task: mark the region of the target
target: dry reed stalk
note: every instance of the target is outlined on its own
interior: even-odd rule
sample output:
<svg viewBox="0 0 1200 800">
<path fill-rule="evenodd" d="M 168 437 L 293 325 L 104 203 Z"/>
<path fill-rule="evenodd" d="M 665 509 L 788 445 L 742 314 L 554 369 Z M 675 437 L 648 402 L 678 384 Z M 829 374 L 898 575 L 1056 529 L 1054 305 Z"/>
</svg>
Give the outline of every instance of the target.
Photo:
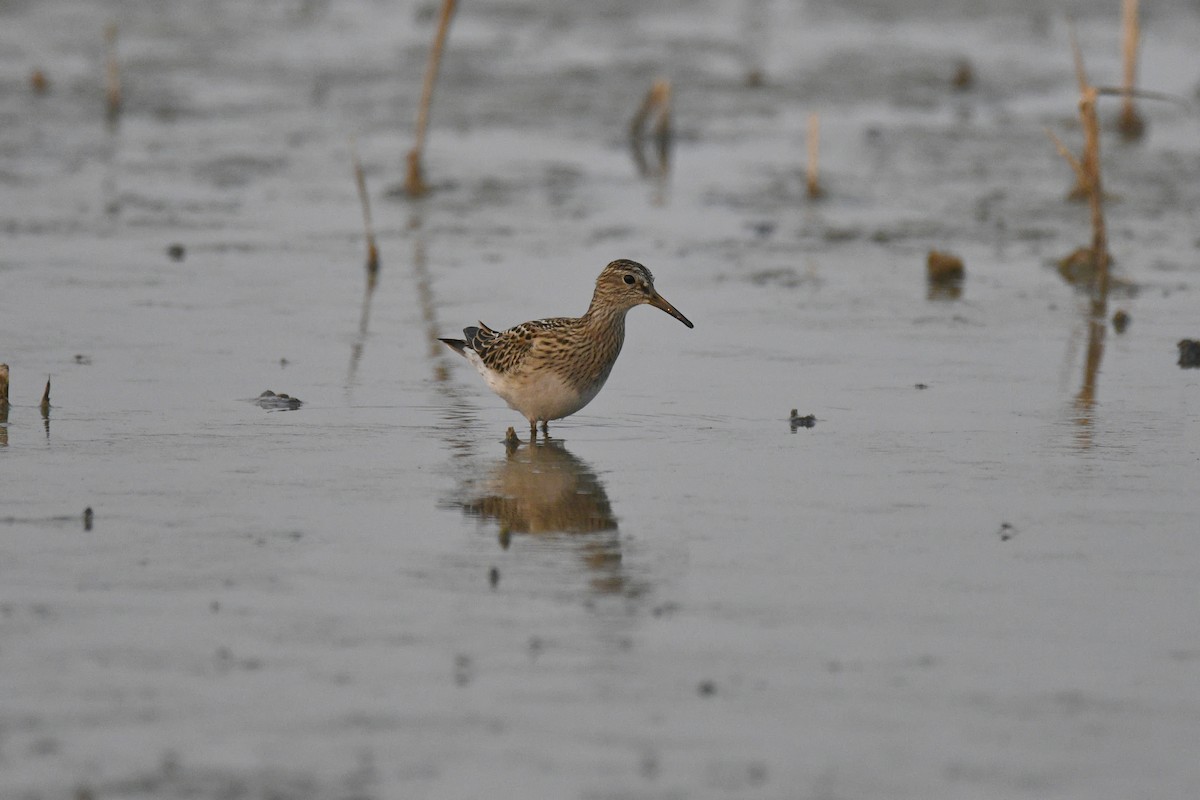
<svg viewBox="0 0 1200 800">
<path fill-rule="evenodd" d="M 819 152 L 820 120 L 819 113 L 813 112 L 808 116 L 807 147 L 806 184 L 808 198 L 817 199 L 823 196 L 824 192 L 820 184 L 819 175 Z"/>
<path fill-rule="evenodd" d="M 9 406 L 9 365 L 5 364 L 0 364 L 0 409 Z"/>
<path fill-rule="evenodd" d="M 1106 229 L 1103 211 L 1103 192 L 1100 168 L 1099 126 L 1096 109 L 1098 89 L 1089 84 L 1076 38 L 1072 29 L 1070 36 L 1074 65 L 1080 91 L 1079 112 L 1084 134 L 1084 146 L 1081 158 L 1076 158 L 1052 132 L 1048 132 L 1059 151 L 1072 167 L 1077 175 L 1077 184 L 1071 195 L 1081 194 L 1088 200 L 1090 210 L 1092 229 L 1091 255 L 1093 262 L 1095 280 L 1091 287 L 1096 316 L 1104 317 L 1109 289 L 1109 259 Z"/>
<path fill-rule="evenodd" d="M 423 178 L 421 161 L 426 137 L 430 109 L 441 58 L 450 25 L 456 6 L 456 0 L 443 0 L 438 26 L 426 69 L 416 128 L 415 144 L 407 156 L 407 171 L 404 187 L 406 193 L 411 197 L 420 197 L 430 190 Z"/>
<path fill-rule="evenodd" d="M 48 413 L 50 406 L 50 396 L 51 382 L 49 377 L 48 377 L 40 403 L 40 408 L 44 417 Z"/>
<path fill-rule="evenodd" d="M 1123 138 L 1128 141 L 1138 140 L 1144 133 L 1145 123 L 1133 104 L 1134 100 L 1138 52 L 1140 36 L 1138 0 L 1122 0 L 1122 56 L 1123 62 L 1122 109 L 1118 122 L 1118 129 Z"/>
<path fill-rule="evenodd" d="M 105 29 L 106 57 L 106 98 L 107 116 L 110 121 L 115 121 L 120 113 L 123 100 L 120 74 L 116 51 L 118 29 L 115 23 L 109 23 Z"/>
<path fill-rule="evenodd" d="M 362 211 L 367 255 L 366 267 L 368 275 L 368 292 L 374 288 L 379 270 L 379 254 L 373 230 L 368 194 L 365 181 L 365 176 L 359 158 L 355 142 L 351 137 L 350 144 L 353 169 Z"/>
</svg>

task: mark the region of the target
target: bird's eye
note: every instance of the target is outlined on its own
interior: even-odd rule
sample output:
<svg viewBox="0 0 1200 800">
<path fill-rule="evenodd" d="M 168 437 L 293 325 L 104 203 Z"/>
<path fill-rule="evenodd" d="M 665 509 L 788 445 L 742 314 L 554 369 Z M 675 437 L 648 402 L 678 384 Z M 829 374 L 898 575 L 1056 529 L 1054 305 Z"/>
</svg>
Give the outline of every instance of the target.
<svg viewBox="0 0 1200 800">
<path fill-rule="evenodd" d="M 635 282 L 635 278 L 631 275 L 626 274 L 623 279 L 626 285 L 633 285 Z"/>
</svg>

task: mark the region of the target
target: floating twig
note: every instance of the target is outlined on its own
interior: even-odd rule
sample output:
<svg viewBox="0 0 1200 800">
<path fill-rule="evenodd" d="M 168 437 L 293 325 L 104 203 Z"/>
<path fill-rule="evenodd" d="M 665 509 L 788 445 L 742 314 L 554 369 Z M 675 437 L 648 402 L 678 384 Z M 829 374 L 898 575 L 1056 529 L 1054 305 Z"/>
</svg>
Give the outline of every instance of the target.
<svg viewBox="0 0 1200 800">
<path fill-rule="evenodd" d="M 379 254 L 373 229 L 368 194 L 366 186 L 364 173 L 358 155 L 355 141 L 351 137 L 350 144 L 353 169 L 362 211 L 367 255 L 366 266 L 368 277 L 368 291 L 372 291 L 376 283 L 379 266 Z"/>
<path fill-rule="evenodd" d="M 427 193 L 430 189 L 424 181 L 421 161 L 425 142 L 430 109 L 441 58 L 450 25 L 456 6 L 456 0 L 443 0 L 439 21 L 426 69 L 416 128 L 415 144 L 407 156 L 407 173 L 403 188 L 410 197 L 418 197 Z"/>
<path fill-rule="evenodd" d="M 819 113 L 813 112 L 808 117 L 807 145 L 806 186 L 808 197 L 815 200 L 823 196 L 824 192 L 820 184 L 819 175 L 819 154 L 820 120 Z"/>
<path fill-rule="evenodd" d="M 1125 141 L 1133 141 L 1141 138 L 1145 130 L 1145 123 L 1135 107 L 1134 102 L 1138 52 L 1140 36 L 1138 0 L 1122 0 L 1122 24 L 1123 98 L 1122 109 L 1118 122 L 1118 130 Z"/>
<path fill-rule="evenodd" d="M 109 23 L 105 29 L 106 57 L 106 99 L 107 117 L 110 122 L 115 122 L 121 111 L 123 100 L 120 72 L 116 52 L 118 29 L 116 23 Z"/>
</svg>

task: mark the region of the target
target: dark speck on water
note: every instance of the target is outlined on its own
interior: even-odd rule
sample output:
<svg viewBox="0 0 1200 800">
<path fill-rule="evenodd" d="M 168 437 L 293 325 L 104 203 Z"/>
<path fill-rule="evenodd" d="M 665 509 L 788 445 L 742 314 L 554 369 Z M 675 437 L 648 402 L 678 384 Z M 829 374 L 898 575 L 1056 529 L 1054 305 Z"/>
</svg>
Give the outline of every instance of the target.
<svg viewBox="0 0 1200 800">
<path fill-rule="evenodd" d="M 178 243 L 174 243 L 168 246 L 167 251 L 168 256 L 173 260 L 177 262 L 184 260 L 186 253 L 184 245 Z"/>
</svg>

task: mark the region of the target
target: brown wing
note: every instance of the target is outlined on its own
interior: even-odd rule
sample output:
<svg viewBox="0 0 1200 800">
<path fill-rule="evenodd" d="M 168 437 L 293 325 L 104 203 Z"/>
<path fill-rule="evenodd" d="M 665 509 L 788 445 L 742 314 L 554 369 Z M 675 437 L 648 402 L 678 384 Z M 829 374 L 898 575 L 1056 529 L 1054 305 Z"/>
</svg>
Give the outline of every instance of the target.
<svg viewBox="0 0 1200 800">
<path fill-rule="evenodd" d="M 470 327 L 463 330 L 468 346 L 476 352 L 487 367 L 499 373 L 506 373 L 518 370 L 533 350 L 537 341 L 545 332 L 553 330 L 561 325 L 565 320 L 556 318 L 526 322 L 506 330 L 497 332 L 481 322 L 479 328 Z"/>
</svg>

